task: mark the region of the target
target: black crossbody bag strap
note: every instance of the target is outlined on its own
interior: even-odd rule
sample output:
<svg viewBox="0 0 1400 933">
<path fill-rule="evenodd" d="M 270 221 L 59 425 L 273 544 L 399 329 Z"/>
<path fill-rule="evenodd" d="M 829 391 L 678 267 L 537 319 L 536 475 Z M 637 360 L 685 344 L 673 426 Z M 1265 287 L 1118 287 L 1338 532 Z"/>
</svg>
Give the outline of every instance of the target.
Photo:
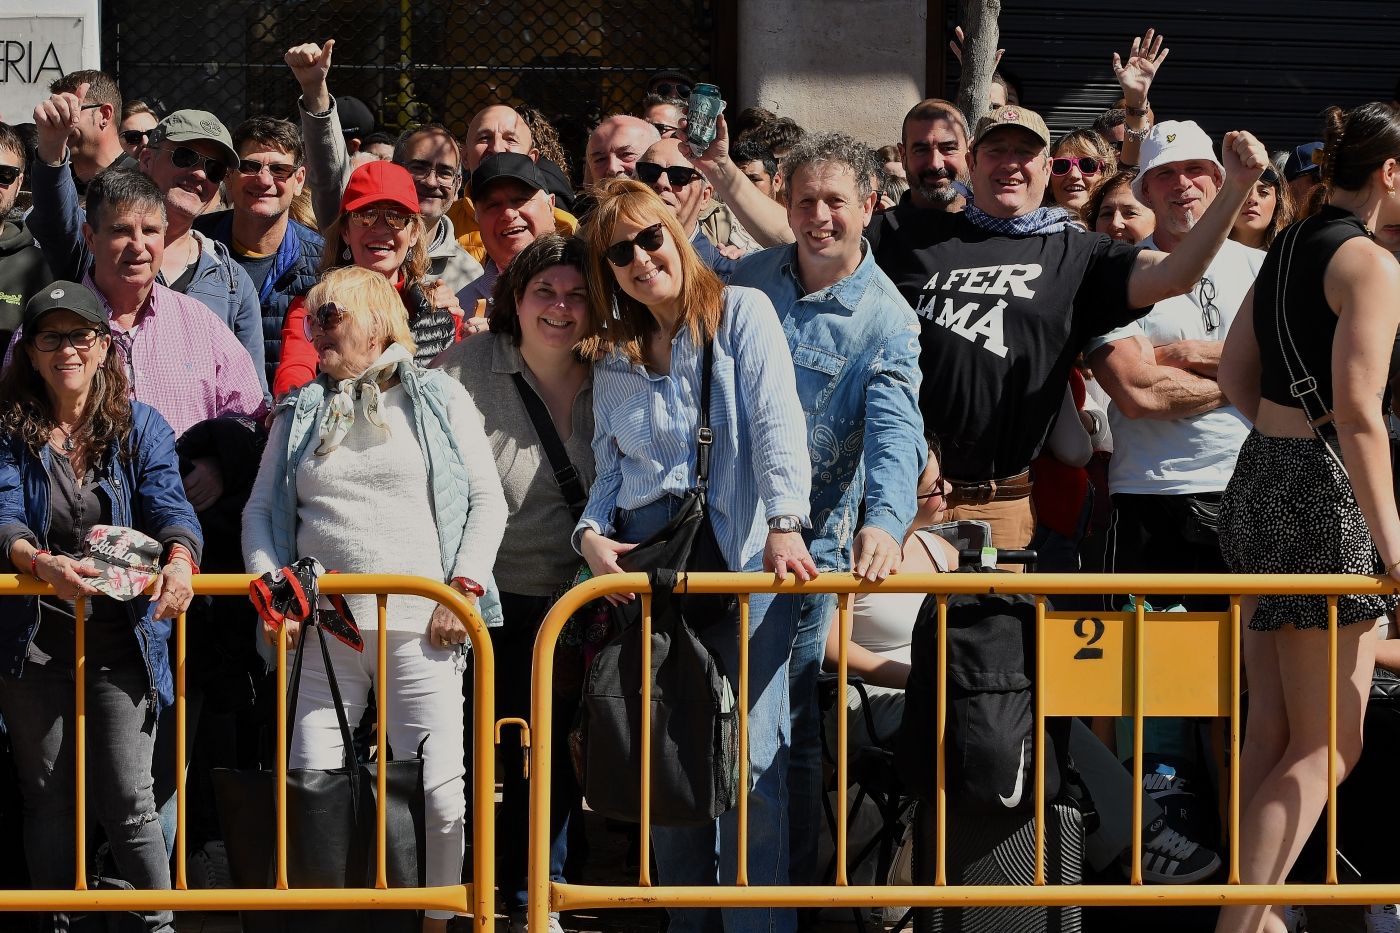
<svg viewBox="0 0 1400 933">
<path fill-rule="evenodd" d="M 561 491 L 571 515 L 576 523 L 582 516 L 588 496 L 570 459 L 545 405 L 538 395 L 528 384 L 521 372 L 517 371 L 511 374 L 514 383 L 543 447 L 555 480 Z"/>
<path fill-rule="evenodd" d="M 703 495 L 707 490 L 710 459 L 713 436 L 709 420 L 709 410 L 711 395 L 711 372 L 713 357 L 713 339 L 705 341 L 702 353 L 701 372 L 701 384 L 697 433 L 697 487 Z"/>
<path fill-rule="evenodd" d="M 1310 374 L 1294 340 L 1286 309 L 1286 291 L 1291 273 L 1291 264 L 1299 236 L 1310 220 L 1302 220 L 1285 231 L 1286 247 L 1281 247 L 1275 282 L 1274 321 L 1282 359 L 1288 374 L 1290 394 L 1299 401 L 1314 432 L 1338 464 L 1342 465 L 1340 446 L 1331 411 L 1322 398 L 1316 378 Z"/>
</svg>

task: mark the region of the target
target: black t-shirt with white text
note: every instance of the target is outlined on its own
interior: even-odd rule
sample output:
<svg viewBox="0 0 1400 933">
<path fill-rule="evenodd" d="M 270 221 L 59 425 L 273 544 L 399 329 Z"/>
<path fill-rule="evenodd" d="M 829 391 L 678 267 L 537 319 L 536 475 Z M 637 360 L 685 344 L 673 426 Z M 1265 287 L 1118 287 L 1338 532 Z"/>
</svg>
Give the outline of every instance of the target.
<svg viewBox="0 0 1400 933">
<path fill-rule="evenodd" d="M 892 279 L 921 320 L 921 407 L 926 429 L 940 437 L 944 474 L 962 481 L 979 481 L 1013 476 L 1025 470 L 1039 448 L 1059 408 L 1074 359 L 1088 339 L 1138 319 L 1149 310 L 1128 308 L 1127 285 L 1139 248 L 1076 229 L 1048 235 L 1002 236 L 974 226 L 961 215 L 906 206 L 879 215 L 867 230 L 878 266 Z"/>
</svg>

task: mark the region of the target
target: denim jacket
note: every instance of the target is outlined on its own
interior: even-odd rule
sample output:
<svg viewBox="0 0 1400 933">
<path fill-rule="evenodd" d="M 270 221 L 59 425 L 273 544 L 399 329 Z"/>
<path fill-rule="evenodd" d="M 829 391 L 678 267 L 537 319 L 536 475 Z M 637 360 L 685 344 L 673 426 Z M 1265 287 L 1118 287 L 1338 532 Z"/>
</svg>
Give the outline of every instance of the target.
<svg viewBox="0 0 1400 933">
<path fill-rule="evenodd" d="M 831 286 L 808 295 L 798 279 L 796 245 L 770 248 L 742 258 L 731 282 L 763 290 L 775 306 L 794 361 L 798 391 L 806 418 L 808 445 L 812 467 L 810 552 L 820 570 L 849 571 L 862 497 L 865 505 L 864 523 L 884 530 L 901 542 L 916 512 L 916 484 L 928 457 L 918 402 L 920 380 L 918 319 L 888 277 L 876 265 L 868 243 L 862 241 L 863 257 L 855 272 Z"/>
<path fill-rule="evenodd" d="M 133 400 L 130 460 L 120 458 L 115 443 L 99 466 L 99 485 L 111 502 L 113 524 L 133 527 L 165 543 L 175 534 L 201 548 L 203 540 L 198 520 L 185 495 L 179 472 L 173 432 L 156 410 Z M 47 447 L 36 457 L 21 438 L 0 435 L 0 525 L 6 561 L 14 541 L 28 539 L 45 548 L 50 521 L 50 483 L 46 465 L 51 452 Z M 143 595 L 125 603 L 146 663 L 150 693 L 147 701 L 154 713 L 173 703 L 173 686 L 167 643 L 171 633 L 171 621 L 154 619 L 155 603 Z M 40 617 L 35 596 L 0 597 L 0 674 L 19 677 Z"/>
</svg>

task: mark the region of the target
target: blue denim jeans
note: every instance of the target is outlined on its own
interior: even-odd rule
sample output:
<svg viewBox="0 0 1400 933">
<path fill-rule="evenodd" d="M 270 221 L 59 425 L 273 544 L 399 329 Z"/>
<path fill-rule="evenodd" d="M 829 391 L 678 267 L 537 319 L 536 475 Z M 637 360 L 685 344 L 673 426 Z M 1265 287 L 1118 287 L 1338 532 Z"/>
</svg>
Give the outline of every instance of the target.
<svg viewBox="0 0 1400 933">
<path fill-rule="evenodd" d="M 760 594 L 750 598 L 749 674 L 750 678 L 748 719 L 749 737 L 748 881 L 755 885 L 780 885 L 788 883 L 789 839 L 787 777 L 790 711 L 787 667 L 801 602 L 792 595 Z M 721 816 L 713 825 L 694 827 L 653 827 L 651 835 L 660 883 L 668 886 L 732 884 L 737 875 L 737 808 Z M 669 933 L 790 933 L 795 929 L 795 912 L 785 908 L 715 909 L 670 910 Z M 639 509 L 620 511 L 616 522 L 618 540 L 635 544 L 661 528 L 673 516 L 681 500 L 669 496 Z M 738 672 L 738 631 L 734 625 L 714 625 L 700 636 L 733 681 Z"/>
<path fill-rule="evenodd" d="M 86 698 L 88 771 L 86 785 L 89 813 L 104 829 L 120 876 L 137 889 L 170 889 L 169 863 L 155 805 L 151 767 L 156 725 L 147 708 L 148 680 L 145 669 L 120 666 L 106 670 L 90 659 Z M 75 865 L 75 754 L 72 728 L 74 721 L 74 672 L 68 665 L 29 665 L 21 678 L 0 677 L 0 705 L 10 737 L 24 803 L 25 853 L 34 889 L 73 889 Z M 144 914 L 148 930 L 173 933 L 173 913 L 166 911 Z"/>
<path fill-rule="evenodd" d="M 836 594 L 805 594 L 801 601 L 801 612 L 789 662 L 791 725 L 791 746 L 788 783 L 791 806 L 790 880 L 792 884 L 819 884 L 818 846 L 824 825 L 822 806 L 821 719 L 817 696 L 817 680 L 823 661 L 827 636 L 837 604 Z"/>
</svg>

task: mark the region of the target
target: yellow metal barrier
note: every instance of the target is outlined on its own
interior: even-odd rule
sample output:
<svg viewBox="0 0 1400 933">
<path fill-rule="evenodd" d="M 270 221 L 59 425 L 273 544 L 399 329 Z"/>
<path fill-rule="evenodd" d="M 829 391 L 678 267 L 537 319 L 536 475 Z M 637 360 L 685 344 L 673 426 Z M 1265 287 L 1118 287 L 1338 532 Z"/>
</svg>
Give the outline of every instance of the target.
<svg viewBox="0 0 1400 933">
<path fill-rule="evenodd" d="M 240 890 L 188 889 L 186 881 L 186 740 L 185 729 L 186 617 L 181 613 L 174 626 L 171 664 L 175 688 L 177 828 L 173 890 L 88 890 L 86 884 L 85 619 L 79 602 L 76 623 L 75 710 L 77 879 L 74 891 L 0 891 L 0 911 L 176 910 L 191 911 L 358 909 L 435 909 L 473 915 L 478 933 L 494 931 L 494 821 L 483 817 L 494 809 L 494 658 L 488 632 L 477 610 L 453 588 L 426 578 L 400 575 L 328 574 L 320 578 L 320 590 L 325 595 L 376 594 L 379 626 L 383 630 L 388 595 L 417 595 L 448 607 L 465 623 L 474 653 L 474 745 L 467 783 L 473 802 L 472 884 L 423 888 L 388 888 L 385 876 L 385 811 L 377 807 L 376 836 L 378 875 L 374 889 L 291 889 L 286 876 L 286 701 L 287 639 L 284 631 L 277 648 L 279 675 L 277 682 L 277 876 L 275 889 Z M 204 574 L 193 578 L 195 595 L 246 597 L 252 575 Z M 384 688 L 387 671 L 387 639 L 379 638 L 376 677 L 377 735 L 387 736 L 387 710 L 392 699 Z M 0 596 L 49 594 L 52 588 L 26 575 L 0 575 Z M 386 800 L 387 769 L 379 768 L 377 800 Z"/>
<path fill-rule="evenodd" d="M 600 887 L 550 881 L 549 860 L 552 693 L 555 642 L 565 621 L 585 603 L 608 594 L 638 592 L 642 601 L 642 670 L 649 670 L 651 603 L 645 574 L 596 576 L 568 592 L 549 612 L 536 639 L 533 665 L 530 768 L 529 929 L 535 933 L 546 931 L 549 911 L 641 907 L 873 907 L 893 904 L 944 907 L 1391 903 L 1400 900 L 1400 885 L 1336 884 L 1336 611 L 1338 595 L 1395 593 L 1396 585 L 1388 578 L 1342 575 L 899 574 L 877 585 L 857 583 L 850 574 L 825 574 L 805 585 L 756 573 L 696 573 L 685 582 L 691 593 L 740 593 L 741 633 L 746 632 L 749 593 L 937 593 L 937 657 L 940 671 L 946 668 L 947 596 L 954 594 L 1013 593 L 1035 595 L 1037 633 L 1035 730 L 1042 736 L 1045 716 L 1132 716 L 1134 736 L 1133 786 L 1142 787 L 1143 720 L 1147 716 L 1229 717 L 1229 855 L 1227 884 L 1143 886 L 1141 874 L 1141 794 L 1133 794 L 1132 874 L 1127 885 L 1046 885 L 1044 742 L 1035 742 L 1035 869 L 1033 886 L 968 886 L 947 884 L 944 868 L 947 825 L 944 755 L 947 709 L 946 678 L 940 678 L 936 707 L 935 884 L 924 886 L 850 885 L 846 878 L 847 717 L 837 715 L 837 797 L 836 882 L 825 886 L 749 886 L 746 876 L 747 805 L 740 796 L 737 877 L 731 886 L 658 886 L 650 879 L 647 856 L 649 767 L 642 767 L 642 853 L 638 885 Z M 1328 659 L 1330 735 L 1326 884 L 1248 885 L 1240 883 L 1238 847 L 1242 597 L 1285 593 L 1327 596 L 1331 621 Z M 1134 611 L 1094 615 L 1051 611 L 1044 597 L 1065 594 L 1138 593 Z M 1228 596 L 1229 610 L 1219 613 L 1147 613 L 1143 598 L 1159 593 Z M 739 692 L 740 761 L 747 761 L 747 653 L 740 641 Z M 843 634 L 838 670 L 844 685 L 851 623 L 849 601 L 841 599 L 837 622 Z M 641 759 L 648 763 L 650 727 L 649 678 L 642 678 Z"/>
</svg>

